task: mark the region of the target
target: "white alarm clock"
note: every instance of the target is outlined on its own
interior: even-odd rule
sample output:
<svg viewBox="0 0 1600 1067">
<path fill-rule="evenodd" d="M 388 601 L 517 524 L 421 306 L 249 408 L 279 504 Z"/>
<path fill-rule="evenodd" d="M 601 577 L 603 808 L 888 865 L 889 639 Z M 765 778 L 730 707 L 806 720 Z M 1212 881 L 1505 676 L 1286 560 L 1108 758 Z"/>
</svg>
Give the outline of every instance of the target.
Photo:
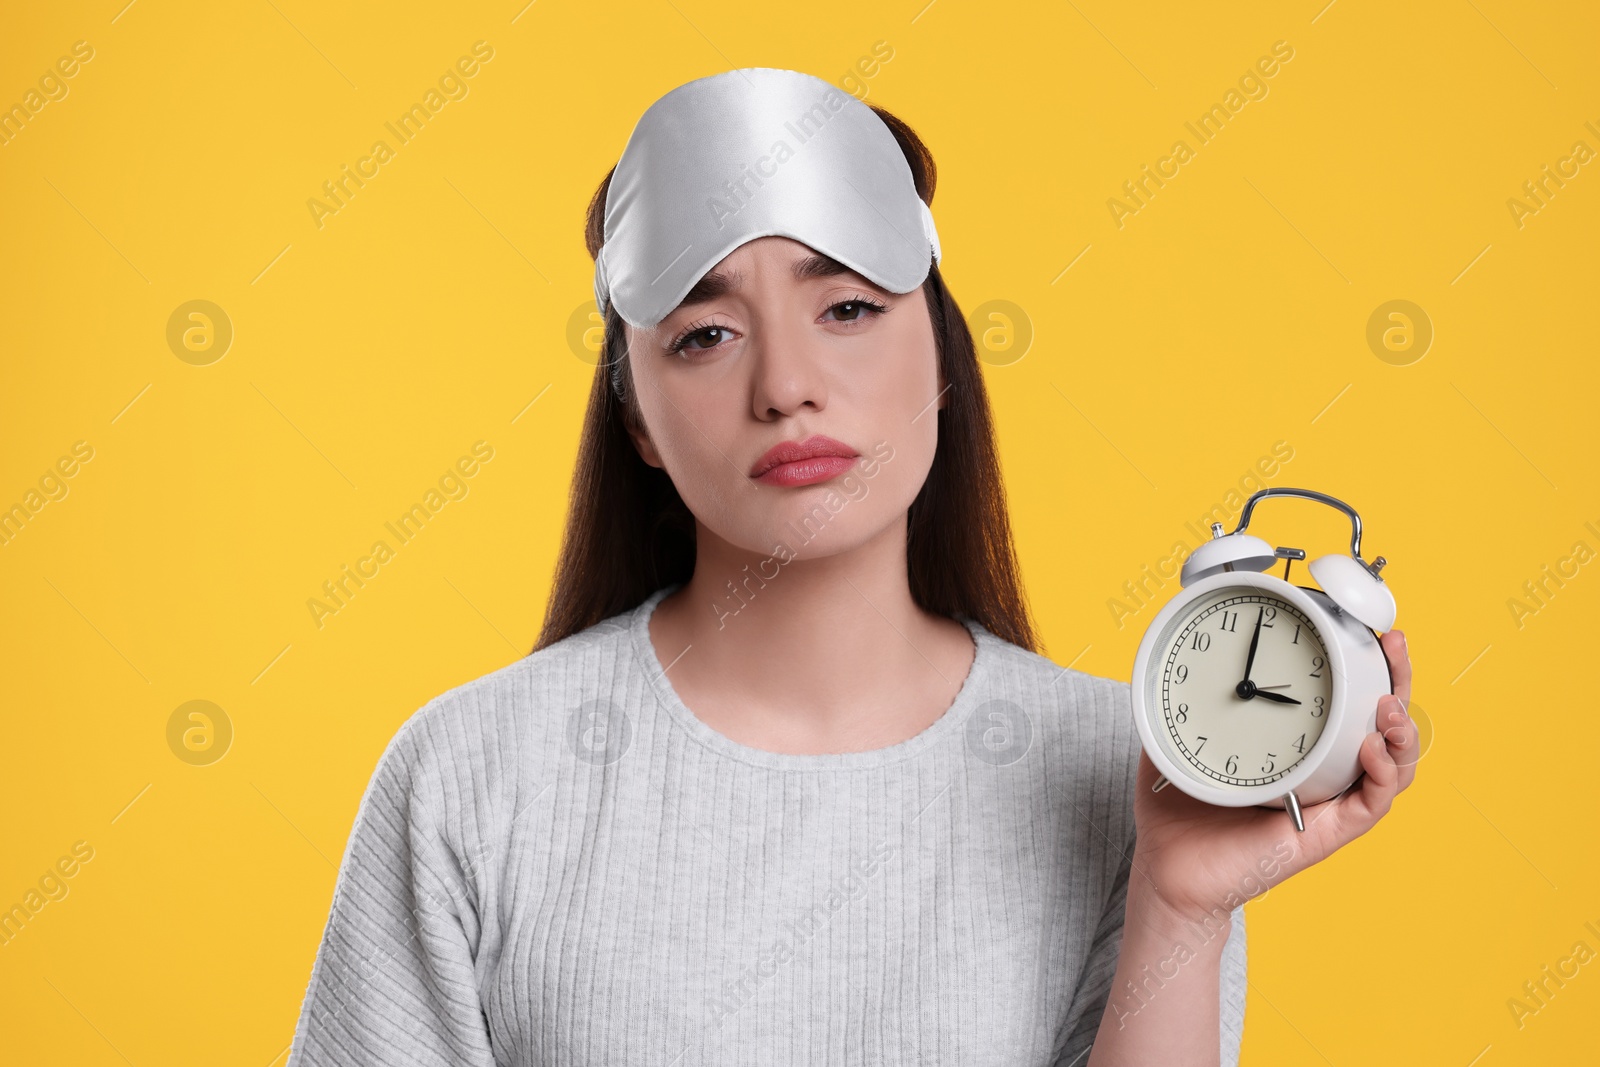
<svg viewBox="0 0 1600 1067">
<path fill-rule="evenodd" d="M 1257 492 L 1246 501 L 1235 530 L 1225 535 L 1221 523 L 1212 524 L 1213 539 L 1196 549 L 1183 564 L 1180 591 L 1152 620 L 1136 653 L 1130 700 L 1143 747 L 1160 774 L 1155 790 L 1171 783 L 1192 797 L 1215 805 L 1285 808 L 1299 831 L 1306 829 L 1300 809 L 1338 795 L 1360 778 L 1359 746 L 1375 726 L 1379 697 L 1392 691 L 1387 661 L 1376 636 L 1394 626 L 1396 602 L 1379 573 L 1387 561 L 1381 556 L 1369 565 L 1360 555 L 1361 521 L 1355 510 L 1340 500 L 1311 490 L 1277 487 Z M 1303 549 L 1277 547 L 1244 533 L 1256 502 L 1272 495 L 1310 499 L 1344 511 L 1352 522 L 1351 554 L 1322 556 L 1307 566 L 1320 589 L 1292 585 L 1287 579 L 1292 561 L 1306 558 Z M 1284 577 L 1263 573 L 1284 558 Z"/>
</svg>

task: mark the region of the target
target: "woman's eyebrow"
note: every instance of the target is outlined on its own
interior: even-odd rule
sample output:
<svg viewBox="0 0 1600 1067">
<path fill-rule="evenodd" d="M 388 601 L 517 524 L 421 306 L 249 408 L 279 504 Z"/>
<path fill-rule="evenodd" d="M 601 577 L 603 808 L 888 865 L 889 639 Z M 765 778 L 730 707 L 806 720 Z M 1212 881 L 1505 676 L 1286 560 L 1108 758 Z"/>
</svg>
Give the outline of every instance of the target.
<svg viewBox="0 0 1600 1067">
<path fill-rule="evenodd" d="M 855 273 L 852 269 L 825 255 L 813 254 L 794 263 L 792 270 L 794 278 L 801 281 L 813 278 L 820 278 Z"/>
<path fill-rule="evenodd" d="M 742 275 L 738 272 L 725 272 L 713 270 L 703 276 L 688 292 L 677 307 L 684 308 L 706 303 L 738 290 L 742 283 Z M 832 258 L 821 254 L 813 254 L 794 262 L 791 275 L 798 281 L 855 273 L 852 269 Z"/>
<path fill-rule="evenodd" d="M 678 309 L 704 304 L 737 290 L 742 280 L 738 272 L 722 272 L 714 270 L 702 276 L 679 303 Z"/>
</svg>

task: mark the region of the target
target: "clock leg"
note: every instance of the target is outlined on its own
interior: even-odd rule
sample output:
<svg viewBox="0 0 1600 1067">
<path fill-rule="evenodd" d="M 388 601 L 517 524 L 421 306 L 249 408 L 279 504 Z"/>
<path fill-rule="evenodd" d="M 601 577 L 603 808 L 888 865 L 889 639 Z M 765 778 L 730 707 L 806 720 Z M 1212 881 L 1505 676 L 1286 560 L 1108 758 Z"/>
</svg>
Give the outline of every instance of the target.
<svg viewBox="0 0 1600 1067">
<path fill-rule="evenodd" d="M 1305 832 L 1305 826 L 1298 797 L 1292 789 L 1286 794 L 1284 802 L 1287 809 L 1298 832 Z"/>
<path fill-rule="evenodd" d="M 1163 788 L 1169 784 L 1169 780 L 1163 775 L 1158 775 L 1157 780 L 1152 787 L 1152 792 L 1158 792 Z"/>
</svg>

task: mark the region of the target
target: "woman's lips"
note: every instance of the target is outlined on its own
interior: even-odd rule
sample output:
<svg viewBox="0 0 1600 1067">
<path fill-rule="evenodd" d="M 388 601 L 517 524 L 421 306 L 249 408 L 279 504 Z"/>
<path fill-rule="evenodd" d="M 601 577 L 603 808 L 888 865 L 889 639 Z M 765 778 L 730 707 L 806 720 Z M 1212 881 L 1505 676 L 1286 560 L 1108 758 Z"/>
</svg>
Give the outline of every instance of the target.
<svg viewBox="0 0 1600 1067">
<path fill-rule="evenodd" d="M 756 481 L 775 486 L 792 487 L 808 485 L 832 479 L 853 467 L 858 457 L 848 457 L 831 455 L 814 457 L 780 464 L 755 477 Z"/>
<path fill-rule="evenodd" d="M 750 470 L 751 479 L 770 485 L 789 487 L 807 485 L 832 479 L 850 468 L 860 456 L 854 448 L 826 435 L 814 433 L 803 440 L 781 442 L 766 451 Z"/>
</svg>

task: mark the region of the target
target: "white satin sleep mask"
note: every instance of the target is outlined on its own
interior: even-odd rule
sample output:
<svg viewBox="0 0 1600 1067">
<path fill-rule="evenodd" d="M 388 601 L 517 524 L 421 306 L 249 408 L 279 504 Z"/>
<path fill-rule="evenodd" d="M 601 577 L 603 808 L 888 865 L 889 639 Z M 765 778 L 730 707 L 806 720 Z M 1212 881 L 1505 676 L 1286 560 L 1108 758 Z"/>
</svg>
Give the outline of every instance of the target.
<svg viewBox="0 0 1600 1067">
<path fill-rule="evenodd" d="M 652 328 L 668 315 L 707 272 L 741 244 L 766 235 L 786 236 L 840 262 L 889 292 L 908 293 L 922 284 L 941 251 L 932 213 L 916 192 L 911 170 L 891 130 L 866 104 L 824 80 L 800 72 L 771 68 L 745 68 L 693 80 L 669 92 L 649 107 L 634 128 L 612 176 L 605 204 L 603 247 L 596 261 L 594 291 L 602 313 L 610 300 L 624 320 L 639 329 Z"/>
</svg>

